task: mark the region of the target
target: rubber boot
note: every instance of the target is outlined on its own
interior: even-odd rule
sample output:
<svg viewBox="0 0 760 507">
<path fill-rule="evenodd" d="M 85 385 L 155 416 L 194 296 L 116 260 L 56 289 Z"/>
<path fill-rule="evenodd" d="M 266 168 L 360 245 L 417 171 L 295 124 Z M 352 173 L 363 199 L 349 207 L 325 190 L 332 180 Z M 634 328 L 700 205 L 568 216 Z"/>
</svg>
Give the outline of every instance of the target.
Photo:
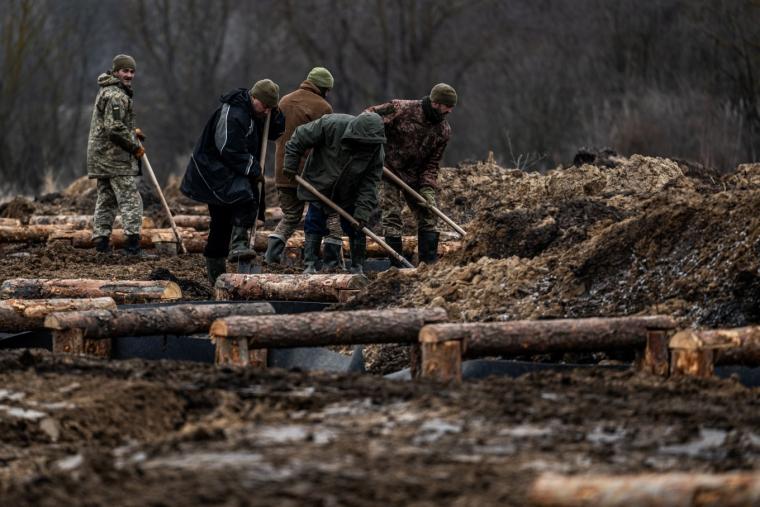
<svg viewBox="0 0 760 507">
<path fill-rule="evenodd" d="M 250 228 L 239 226 L 233 226 L 230 243 L 230 251 L 228 255 L 227 260 L 231 262 L 245 261 L 255 259 L 256 255 L 255 250 L 249 248 Z"/>
<path fill-rule="evenodd" d="M 154 254 L 148 254 L 141 248 L 140 243 L 141 238 L 140 234 L 135 234 L 131 235 L 127 235 L 124 250 L 125 255 L 139 257 L 145 259 L 156 259 L 159 257 Z"/>
<path fill-rule="evenodd" d="M 313 274 L 317 273 L 317 263 L 319 259 L 319 251 L 322 240 L 322 236 L 314 234 L 305 234 L 303 259 L 305 268 L 303 272 L 305 274 Z"/>
<path fill-rule="evenodd" d="M 205 257 L 206 263 L 208 278 L 211 285 L 214 286 L 217 278 L 226 272 L 226 258 L 213 258 Z"/>
<path fill-rule="evenodd" d="M 95 248 L 96 252 L 101 253 L 111 253 L 112 250 L 110 245 L 108 236 L 99 236 L 94 238 L 95 244 Z"/>
<path fill-rule="evenodd" d="M 385 236 L 384 241 L 399 254 L 403 255 L 403 248 L 402 237 L 398 236 Z M 392 267 L 402 268 L 404 265 L 394 258 L 392 256 L 390 259 Z"/>
<path fill-rule="evenodd" d="M 366 257 L 366 237 L 362 235 L 359 237 L 350 239 L 351 264 L 350 271 L 353 274 L 364 274 L 363 267 Z"/>
<path fill-rule="evenodd" d="M 436 231 L 420 231 L 418 234 L 418 251 L 419 263 L 424 262 L 427 264 L 431 264 L 437 262 L 437 254 L 439 238 L 439 233 Z"/>
<path fill-rule="evenodd" d="M 329 237 L 325 239 L 323 246 L 323 263 L 322 270 L 330 270 L 338 268 L 344 269 L 342 254 L 342 241 Z"/>
<path fill-rule="evenodd" d="M 268 236 L 268 242 L 267 249 L 265 255 L 265 262 L 268 264 L 280 264 L 282 261 L 282 255 L 284 251 L 286 245 L 285 241 L 281 238 L 277 236 Z"/>
</svg>

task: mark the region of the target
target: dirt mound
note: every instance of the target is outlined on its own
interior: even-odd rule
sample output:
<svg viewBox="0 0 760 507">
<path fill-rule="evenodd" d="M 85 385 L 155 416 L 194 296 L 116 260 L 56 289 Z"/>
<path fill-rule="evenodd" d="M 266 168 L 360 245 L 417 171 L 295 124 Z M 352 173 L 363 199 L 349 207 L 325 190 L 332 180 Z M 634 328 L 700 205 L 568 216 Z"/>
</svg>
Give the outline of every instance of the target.
<svg viewBox="0 0 760 507">
<path fill-rule="evenodd" d="M 33 202 L 26 198 L 22 197 L 16 197 L 13 199 L 0 205 L 0 217 L 5 218 L 13 218 L 20 219 L 22 223 L 28 223 L 29 217 L 35 213 L 36 208 Z"/>
</svg>

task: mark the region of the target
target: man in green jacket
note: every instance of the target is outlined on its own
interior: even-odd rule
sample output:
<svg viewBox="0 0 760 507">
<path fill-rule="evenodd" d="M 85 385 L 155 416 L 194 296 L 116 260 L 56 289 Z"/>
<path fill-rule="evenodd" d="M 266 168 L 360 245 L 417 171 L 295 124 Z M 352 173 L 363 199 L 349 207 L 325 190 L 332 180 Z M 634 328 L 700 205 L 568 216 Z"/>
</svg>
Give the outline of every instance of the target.
<svg viewBox="0 0 760 507">
<path fill-rule="evenodd" d="M 125 252 L 130 255 L 140 255 L 140 237 L 143 209 L 142 199 L 137 189 L 137 178 L 140 173 L 138 161 L 145 152 L 137 138 L 143 136 L 135 127 L 132 99 L 132 82 L 136 69 L 135 59 L 130 56 L 121 54 L 113 58 L 111 71 L 101 74 L 98 78 L 99 91 L 95 100 L 88 141 L 87 158 L 88 177 L 97 179 L 97 199 L 95 208 L 93 236 L 97 251 L 106 253 L 110 250 L 109 241 L 115 216 L 120 210 L 126 241 Z"/>
<path fill-rule="evenodd" d="M 382 178 L 384 157 L 383 145 L 386 141 L 382 119 L 376 113 L 363 113 L 357 116 L 342 114 L 329 114 L 309 123 L 299 126 L 285 146 L 284 172 L 293 175 L 298 171 L 300 162 L 307 150 L 312 149 L 303 169 L 302 177 L 336 204 L 348 212 L 363 226 L 367 224 L 373 211 L 378 205 L 378 186 Z M 304 261 L 306 273 L 315 273 L 323 231 L 322 218 L 327 222 L 327 234 L 324 247 L 324 263 L 329 267 L 339 265 L 342 243 L 341 222 L 337 213 L 319 201 L 317 197 L 300 185 L 297 190 L 299 200 L 310 202 L 305 227 Z M 352 272 L 362 272 L 362 266 L 366 256 L 366 238 L 364 234 L 349 227 L 344 225 L 343 230 L 350 238 Z M 309 215 L 316 213 L 314 225 L 309 219 Z"/>
</svg>

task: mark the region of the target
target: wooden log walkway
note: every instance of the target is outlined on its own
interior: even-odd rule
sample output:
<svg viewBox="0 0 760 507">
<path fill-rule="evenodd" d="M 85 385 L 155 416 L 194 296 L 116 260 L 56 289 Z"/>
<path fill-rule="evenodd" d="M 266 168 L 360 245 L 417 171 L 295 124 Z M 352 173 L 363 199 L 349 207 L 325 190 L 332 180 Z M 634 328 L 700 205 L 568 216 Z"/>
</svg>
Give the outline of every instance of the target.
<svg viewBox="0 0 760 507">
<path fill-rule="evenodd" d="M 12 299 L 0 300 L 0 332 L 17 332 L 44 329 L 44 320 L 50 314 L 56 312 L 72 312 L 88 310 L 112 310 L 116 308 L 116 302 L 111 297 L 99 297 L 95 298 L 67 298 L 45 299 Z"/>
<path fill-rule="evenodd" d="M 470 358 L 488 356 L 531 355 L 558 352 L 581 352 L 632 349 L 643 351 L 642 368 L 654 373 L 667 374 L 668 364 L 666 333 L 676 327 L 675 320 L 666 316 L 634 316 L 630 317 L 514 321 L 506 322 L 433 324 L 422 328 L 419 335 L 422 358 L 422 376 L 444 380 L 461 380 L 461 362 L 464 357 Z"/>
<path fill-rule="evenodd" d="M 216 343 L 216 364 L 252 365 L 257 363 L 250 354 L 255 351 L 270 348 L 385 343 L 400 343 L 415 344 L 420 329 L 426 324 L 447 321 L 447 315 L 444 309 L 435 307 L 424 309 L 365 310 L 338 312 L 314 312 L 297 314 L 254 317 L 233 316 L 220 319 L 212 323 L 209 333 Z"/>
<path fill-rule="evenodd" d="M 148 281 L 120 280 L 66 279 L 28 279 L 18 278 L 4 281 L 0 287 L 0 299 L 19 298 L 26 299 L 111 297 L 118 303 L 138 303 L 156 301 L 169 301 L 181 299 L 182 291 L 176 283 L 164 280 Z"/>
<path fill-rule="evenodd" d="M 223 274 L 217 280 L 215 286 L 215 299 L 220 300 L 275 300 L 298 301 L 341 302 L 355 295 L 370 283 L 364 275 L 340 274 L 317 274 L 313 275 L 293 274 Z"/>
<path fill-rule="evenodd" d="M 727 329 L 701 330 L 684 330 L 677 333 L 668 341 L 671 355 L 671 368 L 672 374 L 702 377 L 710 377 L 714 375 L 715 364 L 722 364 L 760 366 L 760 326 L 750 326 L 741 328 Z"/>
</svg>

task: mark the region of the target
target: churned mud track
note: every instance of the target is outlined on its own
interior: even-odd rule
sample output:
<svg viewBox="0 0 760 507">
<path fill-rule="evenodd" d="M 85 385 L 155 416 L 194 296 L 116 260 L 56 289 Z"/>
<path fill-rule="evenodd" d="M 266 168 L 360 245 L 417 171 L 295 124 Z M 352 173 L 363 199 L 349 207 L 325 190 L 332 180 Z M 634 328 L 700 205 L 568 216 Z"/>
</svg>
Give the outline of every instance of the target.
<svg viewBox="0 0 760 507">
<path fill-rule="evenodd" d="M 748 389 L 732 381 L 663 380 L 631 373 L 584 369 L 571 373 L 537 373 L 517 379 L 498 379 L 455 386 L 394 381 L 372 376 L 343 376 L 294 372 L 237 370 L 187 363 L 128 361 L 112 362 L 56 357 L 44 352 L 5 352 L 0 355 L 0 492 L 8 505 L 144 505 L 148 504 L 375 505 L 523 505 L 532 478 L 541 471 L 615 473 L 671 470 L 716 471 L 757 468 L 760 464 L 760 389 Z"/>
</svg>

